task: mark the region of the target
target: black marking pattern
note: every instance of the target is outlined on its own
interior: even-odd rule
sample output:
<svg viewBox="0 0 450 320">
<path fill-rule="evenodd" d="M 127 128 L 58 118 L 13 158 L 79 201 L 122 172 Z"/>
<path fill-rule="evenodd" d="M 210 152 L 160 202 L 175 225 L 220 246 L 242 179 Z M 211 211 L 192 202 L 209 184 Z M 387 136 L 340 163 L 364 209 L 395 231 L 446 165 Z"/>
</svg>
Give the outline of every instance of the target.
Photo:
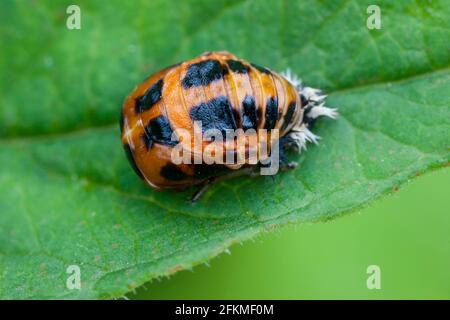
<svg viewBox="0 0 450 320">
<path fill-rule="evenodd" d="M 144 178 L 141 172 L 137 166 L 135 161 L 130 147 L 128 143 L 126 143 L 123 145 L 126 156 L 130 164 L 137 175 L 142 179 Z"/>
<path fill-rule="evenodd" d="M 303 116 L 302 123 L 303 123 L 307 124 L 309 128 L 312 128 L 315 122 L 315 119 L 308 117 L 308 114 L 312 108 L 312 104 L 310 104 L 306 97 L 302 94 L 299 95 L 301 100 L 303 111 Z"/>
<path fill-rule="evenodd" d="M 232 111 L 236 126 L 237 127 L 239 127 L 239 125 L 241 122 L 241 118 L 239 112 L 239 110 L 238 110 L 234 108 L 233 107 Z"/>
<path fill-rule="evenodd" d="M 307 124 L 310 129 L 312 128 L 317 118 L 316 119 L 312 118 L 307 115 L 310 110 L 310 108 L 306 109 L 304 111 L 302 122 L 303 123 Z"/>
<path fill-rule="evenodd" d="M 148 150 L 152 147 L 154 143 L 159 143 L 164 145 L 175 146 L 179 141 L 172 141 L 171 139 L 173 131 L 169 123 L 167 118 L 163 116 L 159 116 L 159 117 L 152 119 L 144 129 L 144 133 L 142 137 L 146 146 Z"/>
<path fill-rule="evenodd" d="M 308 101 L 304 95 L 302 94 L 298 95 L 300 96 L 301 104 L 302 108 L 305 108 L 307 106 L 308 102 Z"/>
<path fill-rule="evenodd" d="M 274 128 L 276 123 L 278 119 L 278 101 L 277 97 L 269 97 L 267 101 L 266 107 L 265 120 L 265 129 L 269 130 Z"/>
<path fill-rule="evenodd" d="M 270 70 L 266 68 L 253 63 L 251 63 L 252 66 L 259 71 L 266 74 L 271 74 L 271 71 Z"/>
<path fill-rule="evenodd" d="M 204 132 L 210 129 L 215 129 L 219 130 L 224 134 L 226 129 L 237 129 L 235 120 L 233 114 L 232 108 L 230 103 L 226 96 L 221 96 L 214 98 L 205 103 L 201 103 L 198 105 L 191 108 L 190 112 L 190 116 L 193 121 L 202 121 L 202 131 Z"/>
<path fill-rule="evenodd" d="M 258 125 L 262 122 L 263 116 L 263 108 L 261 107 L 257 107 L 257 113 Z"/>
<path fill-rule="evenodd" d="M 230 59 L 231 60 L 227 60 L 226 62 L 229 67 L 233 72 L 238 73 L 244 74 L 248 73 L 248 67 L 239 61 Z"/>
<path fill-rule="evenodd" d="M 286 112 L 281 130 L 285 130 L 292 120 L 292 118 L 296 109 L 296 102 L 294 101 L 290 103 Z"/>
<path fill-rule="evenodd" d="M 206 60 L 190 65 L 188 68 L 185 76 L 182 81 L 182 86 L 186 89 L 193 87 L 200 86 L 205 86 L 216 80 L 222 79 L 223 73 L 222 66 L 219 61 L 215 60 Z"/>
<path fill-rule="evenodd" d="M 256 105 L 255 100 L 252 96 L 246 96 L 243 101 L 242 104 L 242 110 L 243 114 L 242 125 L 243 130 L 254 129 L 256 130 L 257 126 L 258 118 Z"/>
<path fill-rule="evenodd" d="M 187 176 L 179 167 L 174 164 L 169 162 L 164 166 L 162 167 L 160 171 L 160 175 L 164 178 L 171 181 L 181 181 L 187 178 Z"/>
<path fill-rule="evenodd" d="M 136 113 L 140 113 L 145 111 L 148 110 L 160 100 L 162 95 L 163 82 L 162 78 L 155 83 L 146 91 L 144 95 L 138 98 L 136 98 L 136 102 L 135 109 Z"/>
<path fill-rule="evenodd" d="M 227 66 L 225 65 L 221 65 L 222 71 L 222 76 L 224 77 L 229 74 L 229 70 Z"/>
</svg>

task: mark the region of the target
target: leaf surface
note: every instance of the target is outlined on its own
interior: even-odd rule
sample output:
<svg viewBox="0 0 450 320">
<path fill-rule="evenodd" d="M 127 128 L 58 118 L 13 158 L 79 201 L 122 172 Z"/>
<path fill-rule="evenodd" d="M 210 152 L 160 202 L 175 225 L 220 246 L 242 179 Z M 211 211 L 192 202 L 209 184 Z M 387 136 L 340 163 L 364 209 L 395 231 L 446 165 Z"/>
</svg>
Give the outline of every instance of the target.
<svg viewBox="0 0 450 320">
<path fill-rule="evenodd" d="M 80 30 L 67 30 L 66 23 L 68 2 L 3 1 L 0 6 L 0 151 L 0 298 L 116 298 L 151 279 L 194 266 L 218 254 L 230 245 L 286 223 L 325 221 L 355 210 L 396 188 L 416 175 L 448 164 L 450 135 L 450 6 L 448 1 L 380 1 L 382 29 L 370 30 L 366 27 L 367 7 L 373 1 L 184 1 L 178 4 L 162 1 L 111 1 L 106 7 L 102 1 L 79 1 L 82 22 Z M 186 198 L 193 190 L 181 193 L 151 191 L 137 178 L 126 161 L 119 139 L 118 114 L 124 97 L 145 77 L 164 66 L 213 50 L 227 50 L 245 59 L 280 71 L 290 66 L 306 84 L 329 92 L 328 105 L 338 107 L 341 115 L 337 121 L 321 120 L 314 131 L 322 137 L 320 144 L 297 157 L 301 167 L 274 177 L 240 178 L 226 181 L 214 187 L 195 205 L 186 205 Z M 68 290 L 66 268 L 77 264 L 81 271 L 82 290 Z"/>
</svg>

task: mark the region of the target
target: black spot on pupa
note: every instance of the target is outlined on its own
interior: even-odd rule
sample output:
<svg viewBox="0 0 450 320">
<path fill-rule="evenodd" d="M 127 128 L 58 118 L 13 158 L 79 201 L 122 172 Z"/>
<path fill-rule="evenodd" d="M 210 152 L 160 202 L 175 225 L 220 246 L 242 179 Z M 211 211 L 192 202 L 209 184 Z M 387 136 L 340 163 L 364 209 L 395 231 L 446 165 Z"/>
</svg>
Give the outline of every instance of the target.
<svg viewBox="0 0 450 320">
<path fill-rule="evenodd" d="M 229 70 L 227 66 L 225 65 L 221 65 L 222 69 L 222 76 L 224 77 L 229 74 Z"/>
<path fill-rule="evenodd" d="M 181 181 L 187 178 L 187 175 L 177 166 L 170 162 L 161 168 L 160 175 L 166 179 L 168 180 L 175 181 Z"/>
<path fill-rule="evenodd" d="M 126 143 L 123 145 L 126 156 L 130 164 L 137 175 L 142 179 L 143 179 L 143 176 L 141 172 L 137 166 L 133 156 L 133 154 L 130 147 L 128 143 Z"/>
<path fill-rule="evenodd" d="M 242 124 L 243 130 L 252 129 L 256 129 L 257 127 L 257 110 L 254 98 L 251 96 L 246 96 L 242 103 L 243 109 L 243 115 Z"/>
<path fill-rule="evenodd" d="M 239 111 L 233 108 L 232 110 L 233 116 L 235 120 L 236 125 L 238 128 L 238 124 L 239 124 L 241 120 L 240 118 Z"/>
<path fill-rule="evenodd" d="M 176 145 L 179 141 L 172 141 L 171 139 L 173 131 L 167 119 L 163 116 L 159 116 L 159 117 L 152 119 L 144 129 L 143 139 L 147 149 L 150 149 L 154 143 L 158 143 L 172 146 Z"/>
<path fill-rule="evenodd" d="M 257 119 L 258 125 L 262 122 L 263 116 L 262 118 L 263 113 L 263 109 L 261 105 L 260 107 L 257 108 Z"/>
<path fill-rule="evenodd" d="M 295 101 L 290 103 L 286 112 L 281 130 L 285 130 L 292 120 L 296 107 L 296 103 Z"/>
<path fill-rule="evenodd" d="M 247 67 L 242 63 L 240 61 L 229 59 L 231 60 L 227 60 L 226 62 L 232 71 L 238 73 L 242 73 L 244 74 L 248 72 L 248 67 Z"/>
<path fill-rule="evenodd" d="M 253 63 L 251 63 L 252 66 L 258 70 L 263 73 L 270 74 L 271 74 L 271 71 L 268 69 L 264 67 L 257 65 Z"/>
<path fill-rule="evenodd" d="M 136 102 L 135 109 L 136 113 L 140 113 L 145 111 L 148 110 L 161 99 L 163 83 L 163 82 L 162 78 L 155 83 L 146 91 L 144 95 L 138 98 L 136 98 Z"/>
<path fill-rule="evenodd" d="M 202 131 L 204 132 L 210 129 L 216 129 L 221 131 L 224 136 L 225 134 L 225 130 L 230 129 L 236 130 L 236 123 L 233 114 L 232 108 L 230 103 L 226 96 L 221 96 L 212 99 L 205 103 L 202 103 L 198 105 L 193 107 L 190 111 L 190 116 L 193 121 L 202 121 Z"/>
<path fill-rule="evenodd" d="M 216 80 L 222 79 L 222 67 L 219 61 L 215 60 L 206 60 L 191 65 L 189 66 L 186 74 L 182 81 L 182 86 L 186 89 L 197 86 L 205 86 Z"/>
<path fill-rule="evenodd" d="M 278 119 L 278 101 L 276 97 L 269 97 L 267 101 L 266 107 L 265 120 L 265 129 L 269 130 L 274 128 L 276 123 Z"/>
</svg>

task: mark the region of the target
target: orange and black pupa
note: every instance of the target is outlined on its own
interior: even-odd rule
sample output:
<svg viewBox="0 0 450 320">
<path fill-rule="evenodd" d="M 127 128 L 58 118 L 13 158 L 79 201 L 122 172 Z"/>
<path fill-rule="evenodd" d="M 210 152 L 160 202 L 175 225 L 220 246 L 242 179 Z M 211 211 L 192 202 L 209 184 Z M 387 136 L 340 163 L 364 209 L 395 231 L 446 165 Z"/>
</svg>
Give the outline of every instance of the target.
<svg viewBox="0 0 450 320">
<path fill-rule="evenodd" d="M 279 74 L 268 69 L 245 61 L 227 52 L 207 52 L 198 57 L 156 72 L 135 88 L 125 100 L 123 105 L 120 124 L 121 128 L 121 139 L 128 159 L 138 176 L 153 188 L 160 189 L 164 188 L 183 189 L 192 185 L 201 185 L 201 189 L 192 197 L 194 201 L 206 190 L 207 186 L 219 178 L 242 174 L 256 175 L 262 167 L 268 166 L 267 161 L 273 150 L 268 148 L 269 152 L 262 156 L 260 149 L 262 142 L 272 145 L 274 140 L 278 141 L 279 153 L 277 164 L 281 170 L 296 168 L 296 162 L 289 162 L 284 154 L 286 150 L 300 151 L 305 148 L 307 142 L 317 143 L 318 137 L 310 131 L 316 119 L 322 116 L 333 118 L 337 117 L 337 111 L 324 105 L 325 96 L 319 90 L 302 86 L 299 79 L 289 72 Z M 201 135 L 210 130 L 224 134 L 224 142 L 213 139 L 203 139 L 200 144 L 194 144 L 194 140 L 181 136 L 179 132 L 195 134 L 196 123 L 201 123 Z M 212 142 L 215 148 L 212 156 L 222 158 L 232 150 L 234 160 L 239 159 L 237 163 L 202 161 L 195 161 L 197 156 L 207 149 Z M 249 143 L 250 139 L 246 136 L 243 153 L 237 151 L 239 139 L 235 136 L 227 141 L 226 132 L 239 130 L 252 132 L 256 146 Z M 189 149 L 190 155 L 184 158 L 193 161 L 174 161 L 173 153 L 181 145 L 183 150 Z M 260 157 L 256 162 L 249 159 L 252 150 Z M 261 132 L 269 132 L 268 137 L 262 138 Z"/>
</svg>

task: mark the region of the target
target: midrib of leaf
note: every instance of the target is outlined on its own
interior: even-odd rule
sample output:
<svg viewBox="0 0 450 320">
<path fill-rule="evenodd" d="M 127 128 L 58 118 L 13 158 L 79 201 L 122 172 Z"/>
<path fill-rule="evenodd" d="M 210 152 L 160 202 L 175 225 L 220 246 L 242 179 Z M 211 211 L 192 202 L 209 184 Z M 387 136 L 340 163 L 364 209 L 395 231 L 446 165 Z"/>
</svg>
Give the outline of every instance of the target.
<svg viewBox="0 0 450 320">
<path fill-rule="evenodd" d="M 73 130 L 54 133 L 49 133 L 25 136 L 20 136 L 4 138 L 0 138 L 0 144 L 28 143 L 35 142 L 43 142 L 49 140 L 65 138 L 82 134 L 100 131 L 110 130 L 118 127 L 118 120 L 105 125 L 99 126 L 89 126 Z M 450 66 L 445 66 L 447 67 L 432 70 L 411 76 L 405 77 L 398 79 L 376 82 L 364 83 L 353 87 L 339 88 L 326 93 L 327 95 L 332 96 L 340 95 L 366 89 L 380 87 L 389 84 L 401 84 L 407 82 L 441 74 L 444 74 L 450 71 Z"/>
</svg>

